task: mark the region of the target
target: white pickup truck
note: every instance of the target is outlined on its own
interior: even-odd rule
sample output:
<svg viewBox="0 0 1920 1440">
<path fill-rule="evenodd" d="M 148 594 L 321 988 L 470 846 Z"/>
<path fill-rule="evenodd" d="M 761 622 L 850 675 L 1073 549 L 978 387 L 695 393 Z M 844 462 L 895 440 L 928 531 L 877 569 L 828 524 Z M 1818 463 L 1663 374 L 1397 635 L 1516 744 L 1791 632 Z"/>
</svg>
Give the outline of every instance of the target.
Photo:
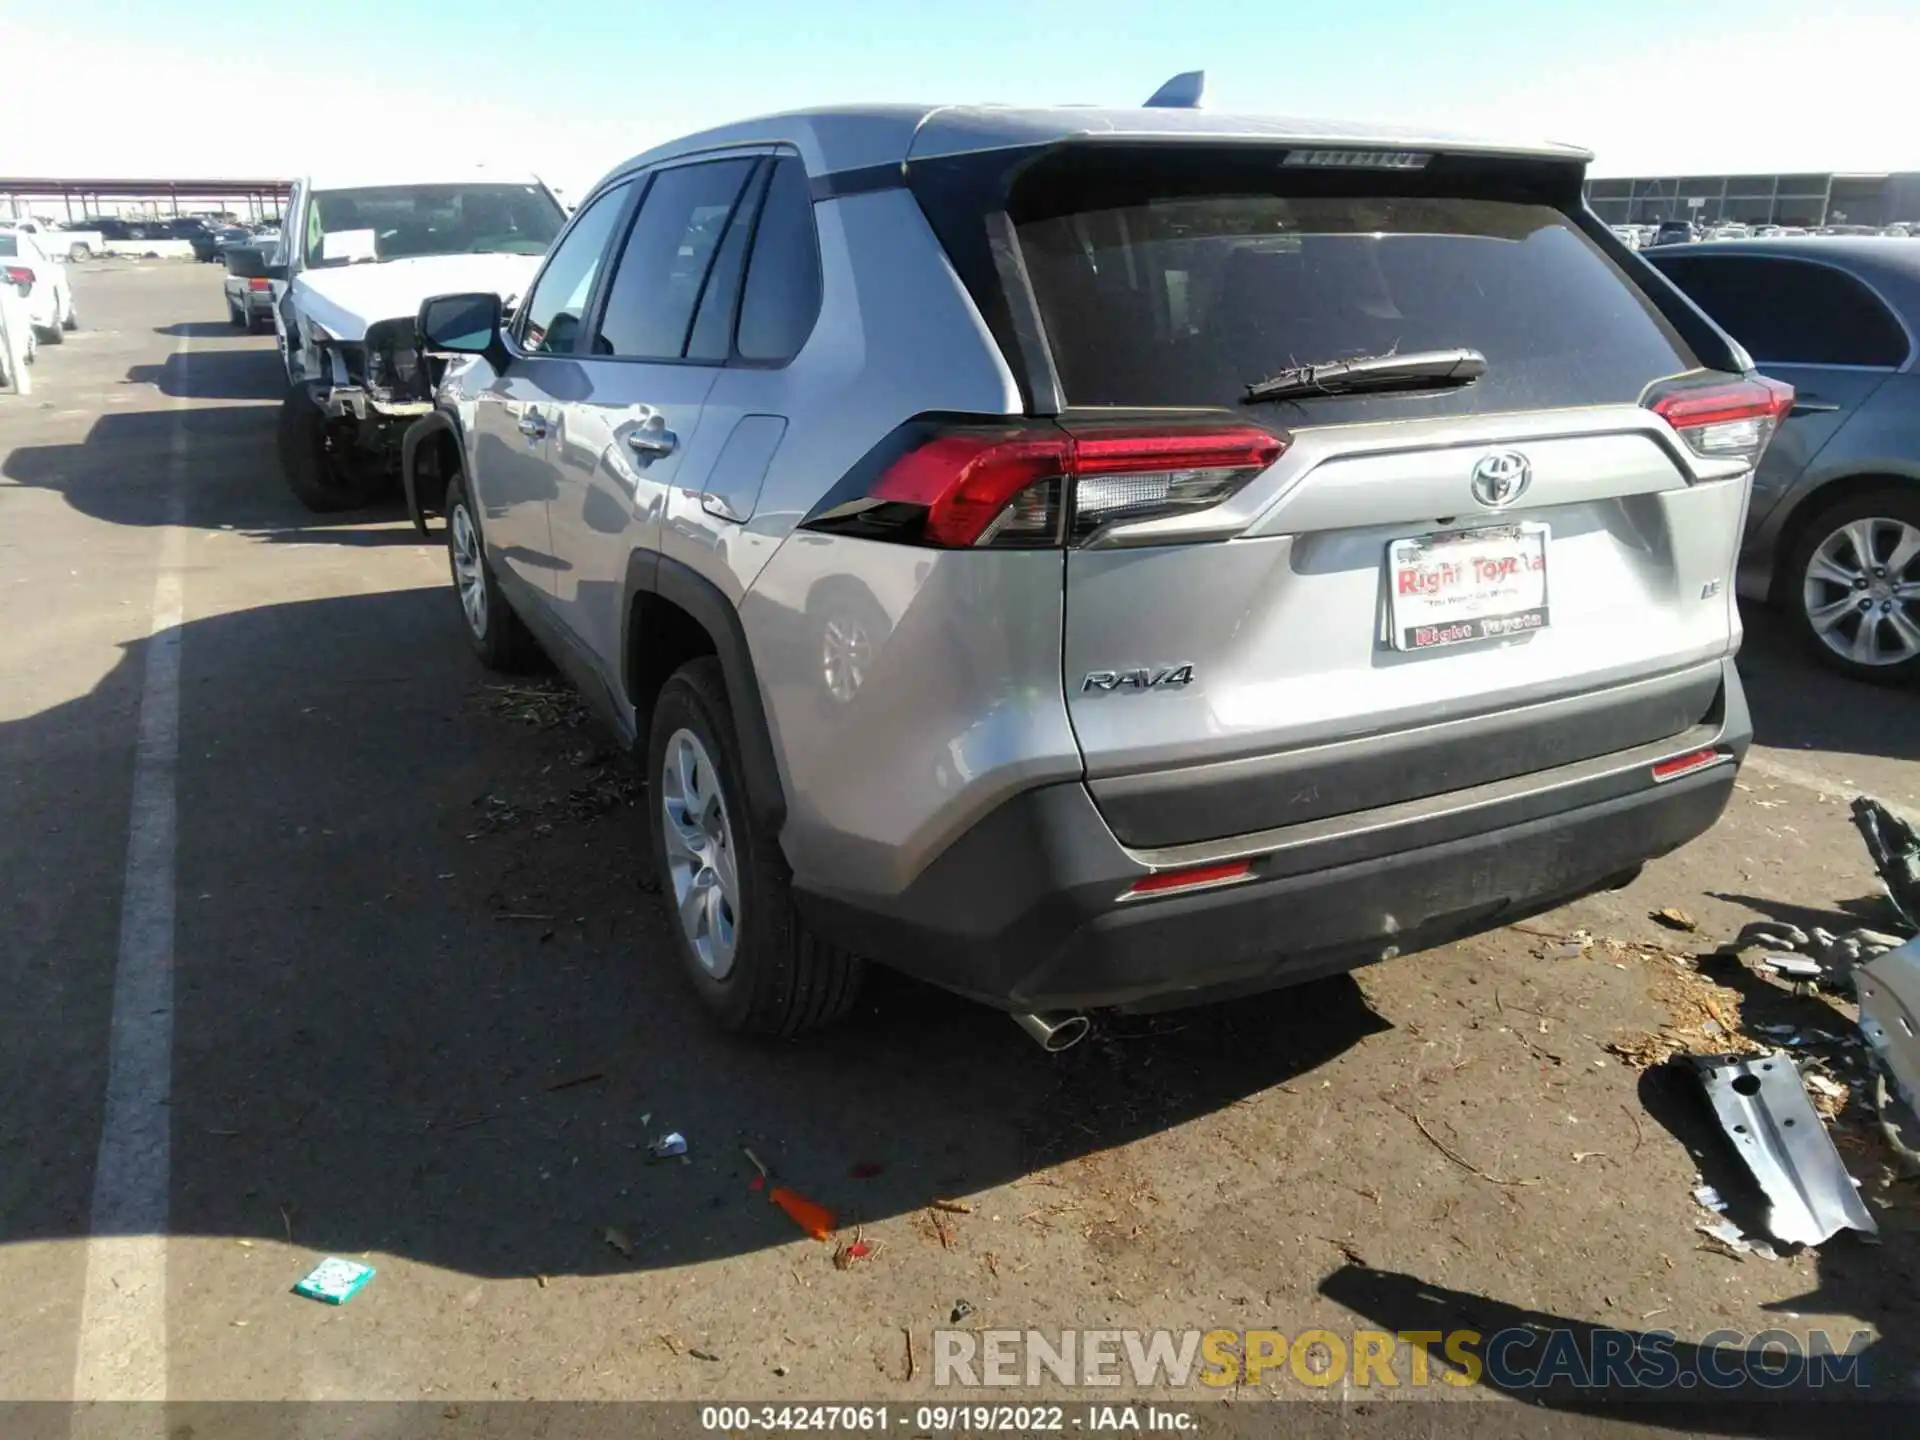
<svg viewBox="0 0 1920 1440">
<path fill-rule="evenodd" d="M 343 175 L 314 175 L 294 182 L 276 257 L 237 251 L 228 268 L 272 281 L 277 309 L 275 325 L 289 384 L 279 427 L 279 457 L 285 478 L 298 499 L 316 513 L 356 508 L 399 490 L 400 438 L 410 423 L 431 410 L 434 362 L 416 350 L 415 325 L 420 304 L 434 295 L 485 290 L 511 299 L 524 292 L 567 216 L 551 190 L 534 175 L 511 176 L 472 167 L 387 183 Z"/>
<path fill-rule="evenodd" d="M 47 226 L 34 218 L 0 220 L 0 228 L 34 235 L 42 249 L 50 256 L 75 261 L 85 260 L 106 253 L 106 241 L 101 232 L 92 230 L 70 230 Z"/>
</svg>

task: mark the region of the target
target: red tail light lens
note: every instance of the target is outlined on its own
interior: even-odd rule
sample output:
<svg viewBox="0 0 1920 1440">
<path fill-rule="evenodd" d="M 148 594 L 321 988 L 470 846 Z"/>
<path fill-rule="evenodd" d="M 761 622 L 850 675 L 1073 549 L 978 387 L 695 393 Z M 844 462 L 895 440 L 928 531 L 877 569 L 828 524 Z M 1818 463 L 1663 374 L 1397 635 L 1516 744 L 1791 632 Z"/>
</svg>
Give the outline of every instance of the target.
<svg viewBox="0 0 1920 1440">
<path fill-rule="evenodd" d="M 1795 399 L 1792 387 L 1763 377 L 1751 376 L 1737 381 L 1680 387 L 1661 391 L 1649 400 L 1648 407 L 1668 421 L 1693 452 L 1707 458 L 1735 458 L 1757 463 L 1780 422 L 1790 413 Z"/>
<path fill-rule="evenodd" d="M 36 272 L 28 266 L 10 266 L 4 267 L 4 274 L 6 282 L 19 286 L 26 287 L 33 285 L 36 279 Z"/>
<path fill-rule="evenodd" d="M 808 518 L 809 527 L 944 547 L 1048 547 L 1083 542 L 1109 525 L 1216 505 L 1278 459 L 1287 441 L 1254 426 L 1081 429 L 1037 425 L 1017 428 L 924 427 L 870 485 Z"/>
<path fill-rule="evenodd" d="M 271 280 L 256 277 L 248 280 L 247 287 L 250 292 L 269 292 L 271 288 Z"/>
<path fill-rule="evenodd" d="M 1705 749 L 1657 763 L 1651 767 L 1652 777 L 1656 783 L 1664 783 L 1732 759 L 1731 754 L 1713 749 Z"/>
</svg>

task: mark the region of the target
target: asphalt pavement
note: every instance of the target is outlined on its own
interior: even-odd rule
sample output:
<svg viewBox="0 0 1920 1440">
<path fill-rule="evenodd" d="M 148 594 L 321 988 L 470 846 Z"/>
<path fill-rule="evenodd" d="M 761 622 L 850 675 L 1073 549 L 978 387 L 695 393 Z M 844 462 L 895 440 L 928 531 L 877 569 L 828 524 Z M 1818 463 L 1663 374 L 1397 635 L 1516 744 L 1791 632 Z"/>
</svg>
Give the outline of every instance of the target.
<svg viewBox="0 0 1920 1440">
<path fill-rule="evenodd" d="M 548 676 L 504 686 L 465 652 L 437 531 L 423 540 L 397 511 L 318 520 L 292 502 L 272 458 L 279 375 L 271 341 L 229 329 L 212 267 L 125 263 L 76 269 L 82 331 L 43 353 L 32 396 L 0 401 L 0 1269 L 0 1400 L 622 1398 L 927 1395 L 926 1345 L 962 1300 L 995 1325 L 1369 1324 L 1367 1296 L 1430 1282 L 1535 1316 L 1763 1330 L 1783 1303 L 1881 1330 L 1912 1312 L 1915 1249 L 1889 1200 L 1889 1242 L 1741 1266 L 1699 1251 L 1687 1191 L 1699 1158 L 1604 1042 L 1660 1020 L 1651 908 L 1680 902 L 1722 938 L 1759 914 L 1841 917 L 1872 905 L 1873 884 L 1843 809 L 1856 789 L 1920 809 L 1920 700 L 1820 675 L 1759 618 L 1743 659 L 1761 744 L 1723 827 L 1624 891 L 1536 923 L 1617 936 L 1647 952 L 1550 966 L 1513 931 L 1276 996 L 1132 1025 L 1055 1060 L 981 1008 L 885 978 L 844 1026 L 787 1046 L 731 1041 L 707 1029 L 666 962 L 664 919 L 643 884 L 638 781 Z M 836 1243 L 808 1239 L 756 1189 L 748 1149 L 840 1217 Z M 324 1255 L 364 1258 L 379 1274 L 345 1307 L 300 1300 L 289 1287 Z M 1408 1116 L 1445 1114 L 1456 1166 Z M 653 1161 L 647 1143 L 677 1129 L 688 1158 Z M 869 1252 L 831 1263 L 856 1234 Z"/>
</svg>

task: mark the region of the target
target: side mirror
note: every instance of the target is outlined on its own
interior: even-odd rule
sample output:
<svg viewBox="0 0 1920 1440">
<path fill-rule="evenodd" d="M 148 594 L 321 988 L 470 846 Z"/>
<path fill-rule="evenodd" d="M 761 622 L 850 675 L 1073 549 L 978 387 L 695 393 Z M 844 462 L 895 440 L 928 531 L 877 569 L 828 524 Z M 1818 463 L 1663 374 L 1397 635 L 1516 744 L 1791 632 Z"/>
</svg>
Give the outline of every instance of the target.
<svg viewBox="0 0 1920 1440">
<path fill-rule="evenodd" d="M 502 338 L 502 302 L 497 294 L 475 292 L 432 297 L 421 303 L 416 322 L 416 345 L 420 351 L 483 355 L 497 359 L 505 354 Z"/>
</svg>

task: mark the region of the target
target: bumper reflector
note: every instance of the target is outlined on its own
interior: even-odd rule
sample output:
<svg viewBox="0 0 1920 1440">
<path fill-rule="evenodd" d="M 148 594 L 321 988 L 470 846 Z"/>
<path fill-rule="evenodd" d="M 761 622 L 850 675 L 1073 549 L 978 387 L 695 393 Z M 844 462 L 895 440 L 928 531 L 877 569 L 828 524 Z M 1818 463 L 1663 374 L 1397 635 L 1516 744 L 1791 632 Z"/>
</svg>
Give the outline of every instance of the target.
<svg viewBox="0 0 1920 1440">
<path fill-rule="evenodd" d="M 1732 759 L 1730 754 L 1719 750 L 1707 749 L 1694 752 L 1657 763 L 1651 769 L 1652 776 L 1656 783 L 1663 783 Z"/>
<path fill-rule="evenodd" d="M 1251 860 L 1239 860 L 1164 871 L 1143 877 L 1129 886 L 1121 898 L 1165 894 L 1185 890 L 1218 885 L 1247 878 L 1251 869 Z"/>
</svg>

